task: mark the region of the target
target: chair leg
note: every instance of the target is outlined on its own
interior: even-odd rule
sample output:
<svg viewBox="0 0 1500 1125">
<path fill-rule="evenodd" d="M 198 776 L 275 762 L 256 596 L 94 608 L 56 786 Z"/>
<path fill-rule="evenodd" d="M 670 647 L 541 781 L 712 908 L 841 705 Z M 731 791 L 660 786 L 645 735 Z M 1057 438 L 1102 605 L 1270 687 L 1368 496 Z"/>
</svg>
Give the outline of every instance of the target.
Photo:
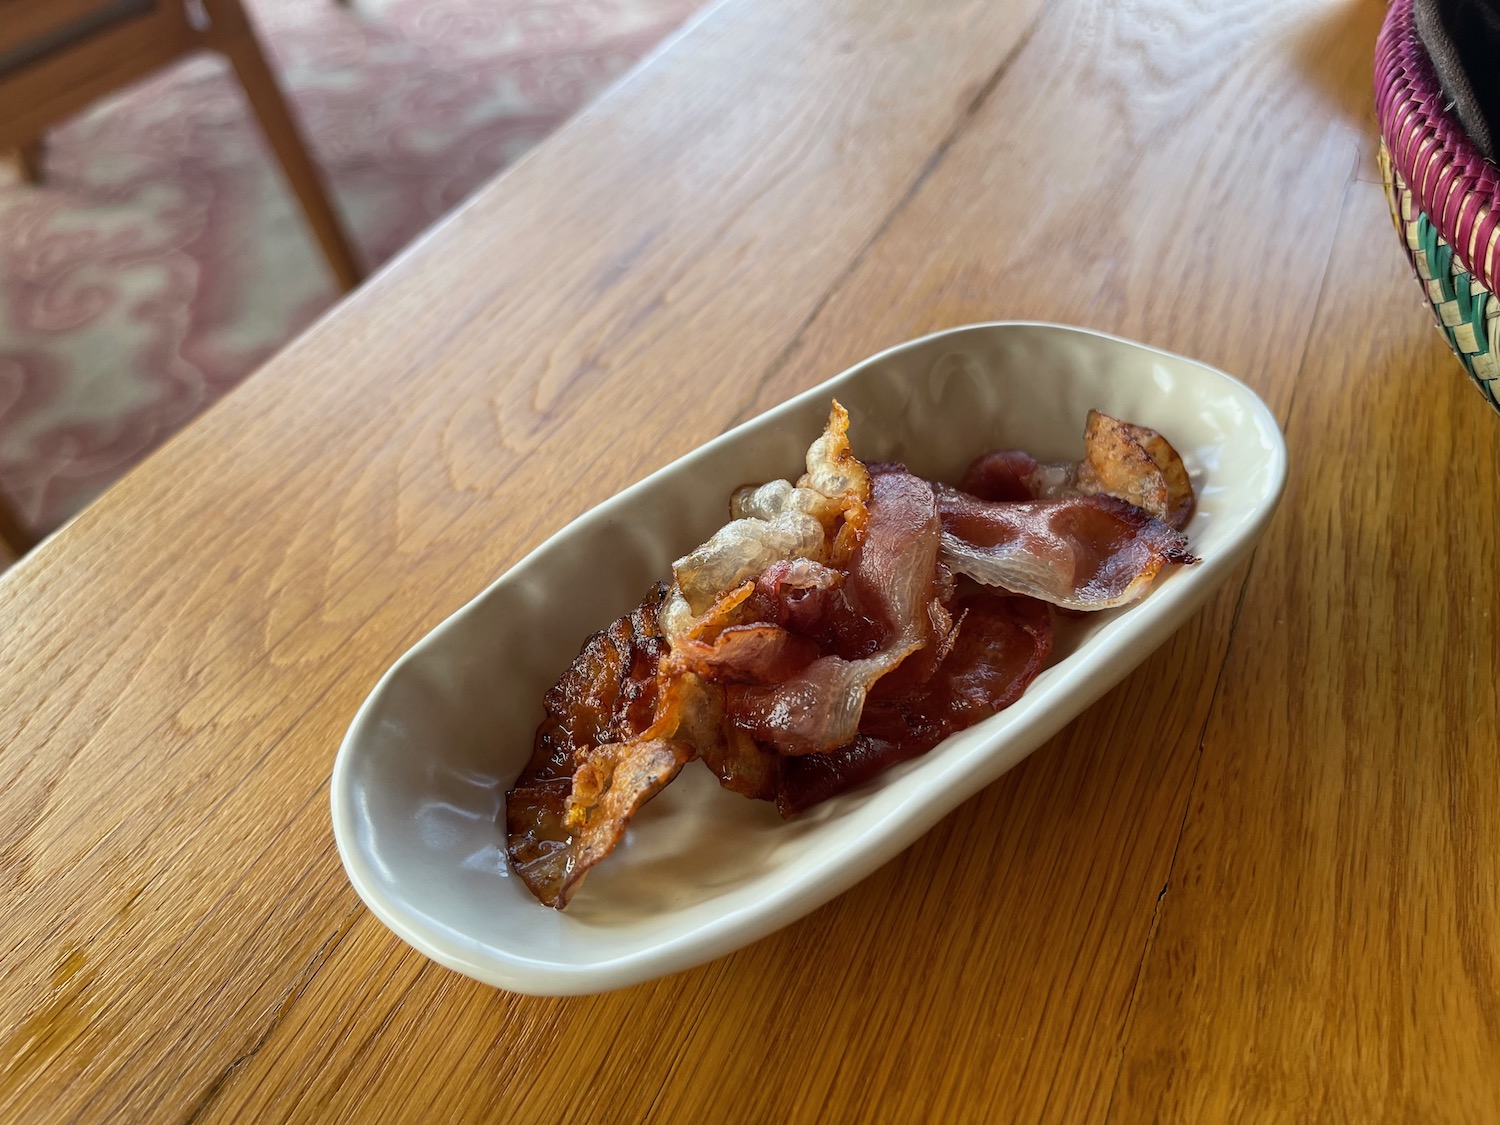
<svg viewBox="0 0 1500 1125">
<path fill-rule="evenodd" d="M 34 140 L 18 146 L 15 151 L 16 161 L 21 176 L 24 182 L 34 185 L 41 184 L 43 177 L 44 140 L 39 137 Z"/>
<path fill-rule="evenodd" d="M 208 45 L 224 54 L 230 61 L 265 134 L 278 159 L 336 279 L 347 292 L 358 285 L 363 275 L 345 228 L 327 194 L 320 173 L 314 163 L 239 0 L 203 0 L 211 24 L 205 35 Z"/>
<path fill-rule="evenodd" d="M 0 542 L 18 559 L 37 544 L 38 539 L 20 520 L 15 514 L 6 498 L 0 494 Z"/>
</svg>

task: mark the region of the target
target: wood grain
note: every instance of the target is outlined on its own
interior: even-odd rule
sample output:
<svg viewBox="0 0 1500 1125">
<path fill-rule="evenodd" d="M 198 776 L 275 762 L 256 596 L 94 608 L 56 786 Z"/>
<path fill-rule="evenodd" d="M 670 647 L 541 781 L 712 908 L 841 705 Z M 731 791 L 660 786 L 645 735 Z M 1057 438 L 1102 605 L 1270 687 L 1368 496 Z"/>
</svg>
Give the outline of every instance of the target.
<svg viewBox="0 0 1500 1125">
<path fill-rule="evenodd" d="M 729 4 L 649 69 L 477 201 L 5 579 L 0 600 L 8 644 L 0 659 L 0 884 L 22 924 L 5 929 L 0 1104 L 21 1114 L 117 1116 L 201 1104 L 280 1018 L 356 908 L 329 840 L 325 785 L 333 751 L 357 704 L 384 666 L 497 572 L 570 516 L 724 427 L 727 411 L 705 390 L 768 363 L 952 132 L 1031 20 L 1026 6 L 935 5 L 915 38 L 903 6 L 851 2 L 824 6 Z M 64 606 L 77 631 L 54 627 Z"/>
<path fill-rule="evenodd" d="M 1366 174 L 1368 69 L 1379 3 L 1052 0 L 1048 6 L 887 0 L 729 0 L 390 268 L 0 583 L 0 888 L 11 908 L 0 948 L 0 1119 L 674 1121 L 1486 1120 L 1494 1092 L 1496 905 L 1484 858 L 1494 853 L 1495 629 L 1495 424 L 1439 347 Z M 1266 545 L 1201 615 L 1068 730 L 870 879 L 782 933 L 686 974 L 601 997 L 543 1000 L 492 991 L 424 961 L 364 912 L 340 871 L 328 828 L 326 777 L 337 741 L 369 686 L 400 651 L 569 517 L 726 427 L 887 344 L 939 326 L 995 317 L 1044 317 L 1114 330 L 1210 360 L 1250 381 L 1289 423 L 1295 481 Z"/>
<path fill-rule="evenodd" d="M 1339 344 L 1309 350 L 1286 429 L 1295 465 L 1281 518 L 1259 553 L 1203 750 L 1189 817 L 1142 980 L 1115 1116 L 1122 1121 L 1242 1121 L 1489 1122 L 1500 1116 L 1500 892 L 1492 871 L 1500 846 L 1500 700 L 1500 637 L 1493 598 L 1500 489 L 1500 432 L 1435 333 L 1412 333 L 1414 295 L 1403 261 L 1370 235 L 1386 217 L 1380 187 L 1362 182 L 1351 189 L 1315 337 Z"/>
</svg>

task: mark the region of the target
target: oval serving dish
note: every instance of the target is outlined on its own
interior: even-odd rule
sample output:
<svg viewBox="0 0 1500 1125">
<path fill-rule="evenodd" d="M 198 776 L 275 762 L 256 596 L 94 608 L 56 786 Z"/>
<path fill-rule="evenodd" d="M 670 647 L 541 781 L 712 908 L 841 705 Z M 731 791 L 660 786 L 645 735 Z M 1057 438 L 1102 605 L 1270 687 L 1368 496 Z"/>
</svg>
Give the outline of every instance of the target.
<svg viewBox="0 0 1500 1125">
<path fill-rule="evenodd" d="M 573 521 L 429 634 L 385 673 L 359 711 L 338 753 L 330 786 L 333 824 L 341 859 L 358 894 L 393 932 L 439 963 L 498 987 L 535 994 L 585 994 L 637 983 L 723 955 L 807 913 L 891 859 L 962 801 L 1000 776 L 1122 678 L 1186 620 L 1250 550 L 1276 507 L 1285 478 L 1287 452 L 1270 410 L 1245 385 L 1205 365 L 1103 334 L 1048 324 L 995 323 L 949 330 L 892 348 L 710 442 Z M 796 476 L 835 396 L 850 410 L 853 449 L 863 460 L 900 460 L 921 475 L 954 481 L 972 456 L 995 447 L 1023 448 L 1046 460 L 1076 459 L 1089 407 L 1160 430 L 1178 447 L 1192 475 L 1199 502 L 1187 532 L 1200 565 L 1165 572 L 1142 602 L 1060 627 L 1052 663 L 1013 706 L 859 788 L 784 823 L 771 805 L 723 791 L 708 770 L 695 763 L 634 818 L 625 842 L 589 876 L 565 913 L 542 907 L 507 868 L 502 814 L 504 793 L 529 757 L 545 691 L 576 655 L 584 638 L 634 606 L 651 583 L 726 521 L 728 494 L 739 484 Z"/>
</svg>

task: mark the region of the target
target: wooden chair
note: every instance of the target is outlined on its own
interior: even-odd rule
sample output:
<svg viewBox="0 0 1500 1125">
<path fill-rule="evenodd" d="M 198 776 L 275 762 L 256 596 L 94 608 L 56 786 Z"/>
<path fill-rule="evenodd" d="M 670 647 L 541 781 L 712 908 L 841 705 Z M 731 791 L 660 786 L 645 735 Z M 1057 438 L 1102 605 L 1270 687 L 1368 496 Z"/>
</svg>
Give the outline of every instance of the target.
<svg viewBox="0 0 1500 1125">
<path fill-rule="evenodd" d="M 0 153 L 13 149 L 24 179 L 37 183 L 43 175 L 43 132 L 94 101 L 196 50 L 218 51 L 230 62 L 338 283 L 347 291 L 357 285 L 363 276 L 351 244 L 239 0 L 0 0 Z M 32 546 L 34 539 L 0 502 L 0 537 L 18 554 Z"/>
</svg>

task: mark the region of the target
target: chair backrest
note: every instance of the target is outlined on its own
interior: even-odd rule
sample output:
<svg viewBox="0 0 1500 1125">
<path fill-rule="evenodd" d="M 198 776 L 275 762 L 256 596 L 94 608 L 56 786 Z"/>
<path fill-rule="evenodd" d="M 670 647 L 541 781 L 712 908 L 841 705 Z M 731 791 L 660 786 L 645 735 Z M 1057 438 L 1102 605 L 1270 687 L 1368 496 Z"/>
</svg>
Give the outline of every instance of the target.
<svg viewBox="0 0 1500 1125">
<path fill-rule="evenodd" d="M 13 0 L 0 0 L 0 74 L 15 70 L 27 63 L 43 57 L 121 21 L 148 12 L 156 5 L 154 0 Z"/>
<path fill-rule="evenodd" d="M 31 142 L 47 127 L 124 85 L 150 73 L 200 44 L 189 19 L 185 0 L 0 0 L 0 149 Z"/>
</svg>

